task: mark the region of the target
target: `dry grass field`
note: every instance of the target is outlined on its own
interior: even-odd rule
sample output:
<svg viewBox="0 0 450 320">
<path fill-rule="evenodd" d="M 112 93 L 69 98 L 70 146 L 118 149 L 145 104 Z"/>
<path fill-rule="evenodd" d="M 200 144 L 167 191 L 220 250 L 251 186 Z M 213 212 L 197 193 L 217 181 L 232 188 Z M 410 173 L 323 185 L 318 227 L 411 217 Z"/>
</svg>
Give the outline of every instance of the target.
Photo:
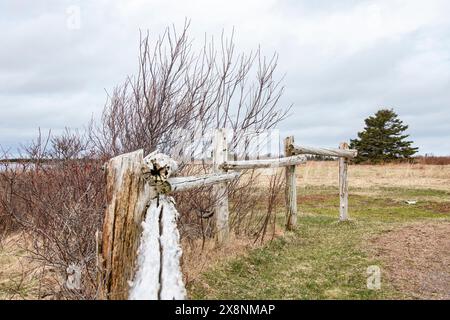
<svg viewBox="0 0 450 320">
<path fill-rule="evenodd" d="M 261 248 L 251 250 L 242 256 L 223 263 L 217 263 L 204 273 L 201 279 L 189 287 L 192 298 L 261 299 L 449 299 L 450 285 L 450 189 L 450 165 L 397 164 L 379 165 L 352 165 L 349 169 L 349 184 L 350 188 L 349 209 L 351 221 L 347 223 L 338 223 L 338 162 L 309 162 L 305 165 L 297 167 L 297 197 L 299 212 L 298 230 L 289 232 Z M 367 289 L 367 268 L 373 264 L 381 268 L 381 290 Z M 266 183 L 269 177 L 275 170 L 265 170 L 261 183 Z M 279 208 L 280 225 L 284 224 L 284 208 Z M 416 204 L 408 204 L 405 200 L 413 200 Z"/>
<path fill-rule="evenodd" d="M 245 238 L 235 236 L 229 245 L 219 250 L 215 249 L 212 242 L 207 242 L 200 256 L 195 252 L 190 252 L 192 245 L 184 245 L 185 251 L 183 269 L 190 299 L 212 299 L 216 298 L 235 299 L 449 299 L 450 281 L 450 165 L 392 164 L 379 166 L 371 165 L 350 165 L 349 170 L 349 183 L 350 189 L 349 208 L 350 222 L 338 224 L 338 162 L 323 162 L 310 162 L 297 168 L 298 203 L 299 213 L 298 229 L 294 232 L 284 232 L 285 210 L 282 202 L 277 209 L 277 227 L 276 238 L 257 243 Z M 16 237 L 4 240 L 0 253 L 0 299 L 30 299 L 39 297 L 39 272 L 28 265 Z M 366 269 L 372 264 L 381 267 L 382 285 L 380 290 L 369 290 L 366 285 L 367 277 Z M 264 170 L 260 180 L 262 191 L 274 170 Z M 405 200 L 416 200 L 414 205 L 407 204 Z"/>
<path fill-rule="evenodd" d="M 430 165 L 401 163 L 399 164 L 371 165 L 351 165 L 348 174 L 350 188 L 372 189 L 383 188 L 431 189 L 450 191 L 450 165 Z M 300 188 L 311 186 L 325 186 L 334 187 L 338 186 L 338 161 L 310 161 L 303 165 L 297 166 L 297 186 Z M 279 169 L 267 169 L 262 173 L 266 176 L 269 176 Z"/>
<path fill-rule="evenodd" d="M 354 165 L 350 167 L 349 174 L 349 185 L 354 188 L 378 188 L 382 187 L 416 189 L 421 189 L 450 190 L 450 165 L 444 165 L 401 164 L 387 164 L 382 166 L 372 165 Z M 300 176 L 303 180 L 305 184 L 314 185 L 337 185 L 337 171 L 338 169 L 337 162 L 310 162 L 300 170 Z"/>
</svg>

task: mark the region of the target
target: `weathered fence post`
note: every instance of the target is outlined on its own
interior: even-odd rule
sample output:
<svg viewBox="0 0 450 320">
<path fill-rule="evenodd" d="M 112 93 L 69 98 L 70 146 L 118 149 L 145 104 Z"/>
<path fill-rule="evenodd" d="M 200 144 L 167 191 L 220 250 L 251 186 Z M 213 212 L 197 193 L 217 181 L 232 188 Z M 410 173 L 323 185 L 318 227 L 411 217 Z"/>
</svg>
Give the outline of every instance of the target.
<svg viewBox="0 0 450 320">
<path fill-rule="evenodd" d="M 152 190 L 145 183 L 142 177 L 141 168 L 143 164 L 143 149 L 134 152 L 121 155 L 110 160 L 106 165 L 106 196 L 107 206 L 105 212 L 102 234 L 101 246 L 98 259 L 99 271 L 98 275 L 99 287 L 98 299 L 128 299 L 129 282 L 133 279 L 137 253 L 142 228 L 141 224 L 146 211 L 146 206 L 152 196 Z"/>
<path fill-rule="evenodd" d="M 348 180 L 347 176 L 348 166 L 348 157 L 339 157 L 339 183 L 340 205 L 340 212 L 339 221 L 346 221 L 348 218 Z M 339 145 L 339 149 L 347 150 L 349 147 L 347 143 L 343 142 Z"/>
<path fill-rule="evenodd" d="M 223 245 L 228 241 L 229 235 L 229 219 L 228 198 L 227 183 L 225 182 L 213 185 L 213 191 L 216 198 L 214 212 L 216 224 L 216 240 L 218 245 Z M 228 171 L 219 167 L 228 160 L 228 153 L 226 129 L 217 129 L 215 133 L 213 155 L 213 170 L 217 173 L 222 173 Z"/>
<path fill-rule="evenodd" d="M 107 203 L 102 232 L 97 232 L 97 238 L 102 237 L 101 242 L 97 246 L 98 255 L 97 259 L 98 271 L 98 299 L 184 299 L 185 293 L 179 262 L 181 255 L 181 250 L 176 222 L 178 214 L 170 197 L 164 194 L 167 179 L 177 166 L 171 158 L 163 154 L 153 153 L 144 158 L 142 149 L 134 152 L 115 157 L 106 164 L 106 188 Z"/>
<path fill-rule="evenodd" d="M 295 164 L 290 166 L 286 166 L 286 187 L 285 191 L 287 210 L 287 222 L 286 226 L 287 230 L 294 230 L 296 226 L 297 220 L 297 212 L 296 179 L 296 168 Z M 292 146 L 294 143 L 294 136 L 286 137 L 284 143 L 285 151 L 285 158 L 293 155 L 291 144 Z"/>
</svg>

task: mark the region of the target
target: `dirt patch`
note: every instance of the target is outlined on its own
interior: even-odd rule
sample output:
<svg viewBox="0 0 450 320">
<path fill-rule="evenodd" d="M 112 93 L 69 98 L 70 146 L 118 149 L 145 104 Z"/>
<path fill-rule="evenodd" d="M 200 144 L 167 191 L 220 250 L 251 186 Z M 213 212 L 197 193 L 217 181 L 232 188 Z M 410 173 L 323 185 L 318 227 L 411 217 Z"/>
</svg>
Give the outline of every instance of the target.
<svg viewBox="0 0 450 320">
<path fill-rule="evenodd" d="M 415 299 L 450 299 L 450 222 L 439 222 L 417 223 L 395 229 L 380 236 L 372 240 L 374 252 L 375 256 L 385 262 L 385 267 L 382 271 L 382 277 L 384 277 L 398 290 Z"/>
<path fill-rule="evenodd" d="M 433 211 L 437 213 L 446 214 L 450 213 L 450 202 L 445 202 L 441 203 L 433 203 L 426 206 L 424 207 L 427 209 Z"/>
</svg>

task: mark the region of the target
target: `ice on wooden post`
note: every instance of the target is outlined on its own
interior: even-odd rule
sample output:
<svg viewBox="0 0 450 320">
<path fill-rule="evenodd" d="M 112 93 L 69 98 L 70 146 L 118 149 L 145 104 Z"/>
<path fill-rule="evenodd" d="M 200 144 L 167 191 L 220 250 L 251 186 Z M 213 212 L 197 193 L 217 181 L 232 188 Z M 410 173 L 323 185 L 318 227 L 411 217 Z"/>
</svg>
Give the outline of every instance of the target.
<svg viewBox="0 0 450 320">
<path fill-rule="evenodd" d="M 339 220 L 344 221 L 348 219 L 348 180 L 347 176 L 348 168 L 348 157 L 339 157 L 339 183 L 340 205 L 340 209 Z M 349 147 L 347 143 L 344 142 L 340 144 L 339 149 L 344 150 L 348 150 Z"/>
<path fill-rule="evenodd" d="M 150 182 L 151 185 L 155 185 L 165 182 L 172 173 L 176 172 L 178 168 L 178 163 L 169 156 L 155 151 L 147 155 L 144 159 L 144 165 L 142 169 L 143 176 L 146 181 Z"/>
<path fill-rule="evenodd" d="M 176 162 L 166 155 L 155 152 L 144 158 L 142 149 L 110 159 L 106 166 L 107 204 L 102 232 L 97 232 L 97 257 L 99 290 L 98 299 L 184 299 L 186 295 L 182 278 L 180 264 L 181 250 L 179 234 L 176 223 L 178 214 L 174 205 L 172 198 L 160 193 L 160 185 L 164 185 L 171 173 L 175 171 L 177 167 Z"/>
<path fill-rule="evenodd" d="M 137 270 L 135 277 L 131 285 L 129 299 L 146 300 L 178 300 L 186 298 L 186 292 L 183 281 L 180 265 L 180 261 L 182 253 L 180 245 L 180 236 L 177 227 L 177 221 L 178 213 L 171 197 L 163 194 L 156 199 L 152 200 L 146 214 L 146 220 L 142 223 L 143 231 L 140 246 L 138 251 Z"/>
<path fill-rule="evenodd" d="M 216 240 L 218 245 L 224 244 L 228 241 L 229 235 L 229 223 L 228 198 L 227 183 L 223 182 L 213 185 L 213 191 L 216 197 L 214 212 L 216 224 Z M 228 153 L 226 129 L 217 129 L 214 138 L 213 161 L 213 166 L 214 172 L 219 173 L 227 172 L 220 166 L 228 160 Z"/>
<path fill-rule="evenodd" d="M 148 184 L 153 187 L 156 196 L 152 198 L 148 206 L 145 220 L 142 224 L 142 235 L 138 251 L 137 268 L 133 281 L 129 281 L 131 286 L 128 298 L 142 300 L 162 300 L 185 299 L 186 293 L 182 277 L 180 262 L 182 253 L 179 233 L 177 226 L 178 213 L 175 207 L 173 198 L 163 193 L 167 190 L 160 185 L 166 185 L 167 181 L 171 174 L 177 170 L 177 163 L 165 154 L 154 152 L 144 158 L 143 176 Z"/>
<path fill-rule="evenodd" d="M 297 222 L 297 210 L 296 179 L 296 168 L 295 164 L 290 166 L 286 166 L 286 187 L 285 191 L 287 210 L 287 217 L 286 230 L 294 230 L 296 226 Z M 293 155 L 293 150 L 294 138 L 295 137 L 291 136 L 286 138 L 284 142 L 285 152 L 285 157 L 289 157 Z"/>
</svg>

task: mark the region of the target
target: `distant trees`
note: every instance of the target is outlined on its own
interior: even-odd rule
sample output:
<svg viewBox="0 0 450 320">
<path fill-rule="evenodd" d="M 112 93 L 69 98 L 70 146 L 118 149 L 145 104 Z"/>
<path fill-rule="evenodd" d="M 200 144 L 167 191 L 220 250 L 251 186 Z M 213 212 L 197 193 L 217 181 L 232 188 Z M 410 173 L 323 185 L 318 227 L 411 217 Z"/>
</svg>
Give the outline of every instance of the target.
<svg viewBox="0 0 450 320">
<path fill-rule="evenodd" d="M 391 109 L 381 109 L 372 116 L 365 119 L 365 127 L 363 131 L 358 133 L 358 138 L 350 140 L 350 148 L 358 149 L 358 156 L 353 160 L 357 163 L 366 162 L 378 163 L 411 158 L 419 149 L 412 146 L 413 142 L 406 139 L 410 136 L 404 133 L 409 128 L 399 119 L 397 114 Z"/>
</svg>

